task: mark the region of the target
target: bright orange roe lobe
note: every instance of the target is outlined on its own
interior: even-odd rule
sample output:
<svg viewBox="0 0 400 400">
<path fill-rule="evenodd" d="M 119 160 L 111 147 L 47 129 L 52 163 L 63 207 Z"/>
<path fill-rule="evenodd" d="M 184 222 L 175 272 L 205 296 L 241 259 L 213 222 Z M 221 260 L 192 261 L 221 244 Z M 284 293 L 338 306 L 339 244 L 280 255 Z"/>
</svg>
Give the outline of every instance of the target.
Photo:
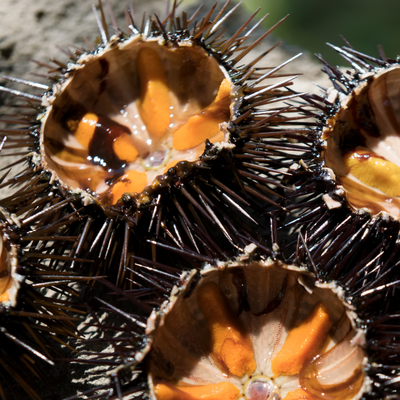
<svg viewBox="0 0 400 400">
<path fill-rule="evenodd" d="M 157 137 L 162 137 L 168 129 L 171 122 L 170 115 L 170 104 L 168 84 L 165 68 L 161 60 L 156 51 L 146 47 L 139 51 L 137 59 L 137 68 L 140 86 L 140 99 L 138 102 L 138 109 L 142 120 L 145 125 L 148 132 Z"/>
<path fill-rule="evenodd" d="M 214 105 L 218 104 L 218 106 L 223 107 L 221 106 L 226 106 L 229 108 L 231 100 L 230 98 L 231 90 L 231 85 L 228 79 L 225 78 L 221 83 L 216 97 L 214 101 L 211 106 Z"/>
<path fill-rule="evenodd" d="M 113 142 L 113 150 L 115 154 L 119 159 L 130 163 L 135 161 L 139 154 L 137 150 L 134 146 L 132 142 L 131 135 L 124 133 L 123 134 L 115 138 Z"/>
<path fill-rule="evenodd" d="M 9 301 L 9 299 L 8 288 L 9 290 L 12 284 L 12 280 L 11 276 L 7 275 L 0 278 L 0 303 L 4 302 Z"/>
<path fill-rule="evenodd" d="M 228 80 L 224 79 L 221 84 L 214 102 L 204 110 L 201 114 L 193 116 L 182 126 L 174 132 L 173 141 L 173 147 L 177 150 L 187 150 L 197 146 L 216 135 L 220 132 L 219 124 L 228 121 L 230 116 L 230 106 L 231 100 L 230 96 L 231 88 Z"/>
<path fill-rule="evenodd" d="M 203 115 L 197 115 L 192 117 L 180 128 L 174 133 L 173 143 L 173 147 L 177 150 L 181 151 L 190 149 L 195 147 L 199 145 L 216 134 L 219 129 L 219 125 L 222 121 L 209 119 Z"/>
<path fill-rule="evenodd" d="M 177 387 L 167 384 L 157 384 L 155 388 L 155 392 L 157 400 L 230 400 L 238 400 L 240 392 L 236 386 L 229 382 L 221 382 L 221 383 L 197 386 Z"/>
<path fill-rule="evenodd" d="M 296 389 L 298 390 L 288 392 L 286 396 L 282 399 L 285 400 L 319 400 L 320 398 L 315 396 L 310 393 L 309 393 L 302 389 Z"/>
<path fill-rule="evenodd" d="M 93 113 L 86 113 L 79 123 L 77 128 L 74 134 L 75 137 L 82 146 L 87 150 L 95 132 L 97 121 L 98 123 L 98 116 Z"/>
<path fill-rule="evenodd" d="M 112 204 L 115 204 L 122 196 L 125 192 L 132 193 L 139 193 L 143 191 L 147 184 L 147 177 L 145 172 L 129 171 L 121 177 L 114 185 L 112 188 L 111 194 Z"/>
<path fill-rule="evenodd" d="M 9 268 L 9 264 L 7 261 L 7 257 L 8 253 L 5 248 L 3 243 L 3 239 L 0 237 L 0 250 L 1 254 L 0 261 L 0 303 L 3 302 L 9 301 L 9 297 L 8 290 L 12 285 L 12 278 L 10 274 Z"/>
<path fill-rule="evenodd" d="M 380 190 L 389 196 L 394 197 L 400 197 L 400 167 L 393 163 L 383 158 L 375 156 L 375 154 L 370 151 L 358 148 L 343 156 L 344 162 L 349 171 L 353 175 L 366 185 L 376 188 Z"/>
<path fill-rule="evenodd" d="M 253 373 L 256 367 L 252 345 L 250 338 L 248 334 L 237 319 L 231 306 L 216 283 L 212 282 L 208 282 L 200 287 L 198 293 L 198 301 L 200 310 L 205 318 L 211 332 L 212 346 L 212 356 L 227 367 L 230 373 L 241 378 L 245 373 L 249 374 Z"/>
<path fill-rule="evenodd" d="M 323 304 L 318 304 L 308 318 L 303 321 L 299 326 L 291 330 L 288 335 L 283 346 L 276 356 L 272 359 L 271 363 L 272 371 L 275 377 L 282 375 L 294 375 L 298 374 L 307 360 L 315 356 L 316 351 L 319 349 L 331 327 L 332 323 L 328 314 L 326 308 Z"/>
</svg>

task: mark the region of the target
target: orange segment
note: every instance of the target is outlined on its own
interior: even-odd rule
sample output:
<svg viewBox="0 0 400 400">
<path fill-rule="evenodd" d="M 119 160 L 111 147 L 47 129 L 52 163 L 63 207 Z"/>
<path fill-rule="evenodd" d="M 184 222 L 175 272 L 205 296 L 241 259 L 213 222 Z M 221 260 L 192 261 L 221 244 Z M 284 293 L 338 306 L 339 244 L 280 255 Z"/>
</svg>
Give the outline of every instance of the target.
<svg viewBox="0 0 400 400">
<path fill-rule="evenodd" d="M 231 84 L 230 83 L 228 79 L 224 79 L 221 83 L 216 97 L 213 103 L 214 104 L 224 100 L 224 105 L 229 107 L 230 103 Z"/>
<path fill-rule="evenodd" d="M 396 197 L 400 197 L 400 167 L 393 163 L 383 158 L 379 157 L 367 150 L 357 148 L 356 150 L 351 152 L 343 157 L 344 162 L 351 173 L 363 183 L 371 187 L 377 188 L 389 196 Z"/>
<path fill-rule="evenodd" d="M 288 392 L 286 396 L 285 396 L 283 400 L 320 400 L 317 397 L 309 393 L 302 389 L 296 389 L 298 390 Z"/>
<path fill-rule="evenodd" d="M 230 95 L 230 84 L 228 80 L 224 79 L 221 84 L 217 95 L 213 103 L 204 110 L 201 114 L 193 116 L 182 126 L 174 132 L 173 139 L 173 147 L 177 150 L 187 150 L 195 147 L 201 144 L 207 139 L 209 139 L 220 132 L 219 124 L 229 121 L 230 113 L 229 107 L 231 102 Z"/>
<path fill-rule="evenodd" d="M 299 326 L 290 331 L 283 346 L 276 356 L 272 359 L 271 363 L 272 371 L 275 377 L 282 375 L 294 375 L 298 374 L 307 360 L 313 357 L 320 347 L 331 327 L 332 323 L 324 305 L 318 304 L 308 318 L 302 322 Z"/>
<path fill-rule="evenodd" d="M 137 64 L 137 68 L 140 84 L 140 100 L 138 103 L 138 109 L 142 120 L 150 134 L 160 137 L 166 132 L 170 124 L 170 108 L 169 92 L 166 72 L 163 64 L 156 51 L 149 48 L 144 48 L 138 53 Z"/>
<path fill-rule="evenodd" d="M 12 284 L 12 280 L 11 276 L 7 276 L 0 278 L 0 303 L 8 301 L 9 299 L 8 289 L 10 288 Z"/>
<path fill-rule="evenodd" d="M 98 116 L 92 113 L 87 113 L 80 121 L 76 130 L 74 133 L 75 137 L 82 146 L 86 149 L 88 149 L 93 136 L 95 132 L 97 121 L 98 123 Z"/>
<path fill-rule="evenodd" d="M 9 296 L 8 292 L 6 292 L 1 295 L 0 296 L 0 303 L 7 302 L 9 301 Z"/>
<path fill-rule="evenodd" d="M 181 151 L 190 149 L 195 147 L 199 145 L 219 132 L 219 124 L 224 121 L 210 119 L 204 115 L 197 115 L 192 117 L 181 127 L 174 132 L 173 141 L 173 146 L 176 150 Z"/>
<path fill-rule="evenodd" d="M 145 172 L 129 171 L 124 175 L 116 182 L 112 188 L 111 193 L 111 198 L 112 204 L 115 204 L 122 196 L 125 192 L 132 193 L 139 193 L 143 191 L 147 184 L 147 176 Z"/>
<path fill-rule="evenodd" d="M 139 154 L 137 150 L 134 146 L 132 142 L 131 135 L 124 133 L 114 139 L 113 144 L 113 148 L 114 152 L 119 159 L 128 162 L 134 162 Z"/>
<path fill-rule="evenodd" d="M 249 374 L 253 373 L 256 367 L 252 345 L 249 335 L 237 319 L 231 306 L 217 285 L 212 281 L 201 286 L 198 292 L 198 300 L 200 309 L 206 320 L 211 333 L 213 358 L 218 362 L 222 362 L 228 369 L 230 373 L 241 378 L 245 373 Z"/>
<path fill-rule="evenodd" d="M 177 387 L 167 384 L 157 384 L 155 388 L 155 392 L 157 400 L 222 400 L 220 399 L 229 400 L 238 400 L 240 392 L 232 383 L 226 382 L 220 382 L 222 383 L 198 386 Z"/>
</svg>

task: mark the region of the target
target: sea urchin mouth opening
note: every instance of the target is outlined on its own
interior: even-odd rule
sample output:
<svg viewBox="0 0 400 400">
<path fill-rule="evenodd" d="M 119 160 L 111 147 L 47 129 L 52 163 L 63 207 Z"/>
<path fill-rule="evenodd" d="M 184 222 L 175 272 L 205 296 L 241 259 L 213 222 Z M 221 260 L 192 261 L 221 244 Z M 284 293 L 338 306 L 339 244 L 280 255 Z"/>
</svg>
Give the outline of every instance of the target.
<svg viewBox="0 0 400 400">
<path fill-rule="evenodd" d="M 162 37 L 146 38 L 139 34 L 124 41 L 116 37 L 111 39 L 108 45 L 96 54 L 82 56 L 76 65 L 70 68 L 64 83 L 54 87 L 52 93 L 45 99 L 49 104 L 41 129 L 41 148 L 45 167 L 54 173 L 71 191 L 85 191 L 93 195 L 105 206 L 116 203 L 125 192 L 138 193 L 153 182 L 156 177 L 165 173 L 181 161 L 196 162 L 204 151 L 206 139 L 216 143 L 224 140 L 224 127 L 234 114 L 234 88 L 225 69 L 201 47 L 185 37 L 168 41 Z"/>
<path fill-rule="evenodd" d="M 272 261 L 261 262 L 231 262 L 220 268 L 206 268 L 197 282 L 189 279 L 185 288 L 164 307 L 153 337 L 148 366 L 152 398 L 158 400 L 181 400 L 214 399 L 245 400 L 337 399 L 344 400 L 359 399 L 368 385 L 364 367 L 366 355 L 362 347 L 364 335 L 355 325 L 355 314 L 344 301 L 339 289 L 334 284 L 320 283 L 312 274 L 296 267 Z"/>
<path fill-rule="evenodd" d="M 374 215 L 387 211 L 395 219 L 400 219 L 400 115 L 399 111 L 400 103 L 400 67 L 396 66 L 366 77 L 356 89 L 342 101 L 340 109 L 336 115 L 327 122 L 327 126 L 324 130 L 324 139 L 328 139 L 325 154 L 326 166 L 332 169 L 336 174 L 338 183 L 342 185 L 345 190 L 347 198 L 351 206 L 356 209 L 366 208 Z"/>
</svg>

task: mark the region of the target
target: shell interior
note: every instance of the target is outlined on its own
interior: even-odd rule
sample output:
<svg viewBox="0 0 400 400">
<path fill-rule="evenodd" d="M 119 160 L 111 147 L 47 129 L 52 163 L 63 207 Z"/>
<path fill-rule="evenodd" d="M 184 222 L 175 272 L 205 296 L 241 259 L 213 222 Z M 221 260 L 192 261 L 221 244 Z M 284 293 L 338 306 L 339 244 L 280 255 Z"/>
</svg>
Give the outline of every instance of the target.
<svg viewBox="0 0 400 400">
<path fill-rule="evenodd" d="M 234 113 L 234 88 L 225 69 L 201 47 L 184 38 L 167 44 L 160 38 L 145 39 L 139 34 L 125 41 L 116 38 L 104 49 L 93 55 L 82 56 L 67 74 L 68 79 L 61 85 L 55 87 L 45 101 L 50 104 L 45 115 L 41 133 L 42 161 L 70 190 L 85 191 L 93 195 L 105 206 L 116 203 L 124 193 L 139 193 L 154 181 L 155 177 L 165 173 L 181 161 L 196 162 L 203 153 L 207 139 L 214 143 L 224 140 L 224 128 Z"/>
<path fill-rule="evenodd" d="M 357 209 L 366 208 L 374 215 L 387 211 L 395 219 L 400 219 L 400 66 L 380 72 L 366 80 L 343 101 L 340 110 L 332 119 L 328 120 L 327 127 L 324 131 L 324 138 L 328 140 L 324 157 L 327 166 L 335 172 L 338 181 L 345 189 L 347 198 L 353 208 Z"/>
<path fill-rule="evenodd" d="M 323 284 L 316 281 L 313 275 L 298 268 L 275 262 L 232 263 L 225 269 L 210 269 L 196 284 L 191 282 L 186 289 L 172 301 L 155 332 L 149 363 L 150 386 L 153 398 L 158 400 L 214 398 L 259 400 L 264 399 L 336 399 L 347 400 L 359 398 L 367 385 L 363 365 L 367 357 L 361 345 L 363 334 L 355 326 L 353 313 L 343 300 L 339 290 L 332 284 Z"/>
</svg>

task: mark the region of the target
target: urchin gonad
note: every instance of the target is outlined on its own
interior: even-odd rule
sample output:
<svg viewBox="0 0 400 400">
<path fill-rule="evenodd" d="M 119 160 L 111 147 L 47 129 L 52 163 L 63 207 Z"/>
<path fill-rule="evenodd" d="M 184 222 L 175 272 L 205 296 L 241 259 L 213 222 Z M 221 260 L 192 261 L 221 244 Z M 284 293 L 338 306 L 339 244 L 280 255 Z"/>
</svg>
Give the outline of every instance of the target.
<svg viewBox="0 0 400 400">
<path fill-rule="evenodd" d="M 265 262 L 232 262 L 218 268 L 206 267 L 202 272 L 202 277 L 194 284 L 192 276 L 186 283 L 180 294 L 161 310 L 161 318 L 152 340 L 149 365 L 150 386 L 153 399 L 161 400 L 214 398 L 259 400 L 264 399 L 318 399 L 322 396 L 332 399 L 358 399 L 370 387 L 364 369 L 366 354 L 362 346 L 365 341 L 364 332 L 356 327 L 356 315 L 351 307 L 344 301 L 342 291 L 333 283 L 322 283 L 306 270 L 269 260 Z"/>
</svg>

